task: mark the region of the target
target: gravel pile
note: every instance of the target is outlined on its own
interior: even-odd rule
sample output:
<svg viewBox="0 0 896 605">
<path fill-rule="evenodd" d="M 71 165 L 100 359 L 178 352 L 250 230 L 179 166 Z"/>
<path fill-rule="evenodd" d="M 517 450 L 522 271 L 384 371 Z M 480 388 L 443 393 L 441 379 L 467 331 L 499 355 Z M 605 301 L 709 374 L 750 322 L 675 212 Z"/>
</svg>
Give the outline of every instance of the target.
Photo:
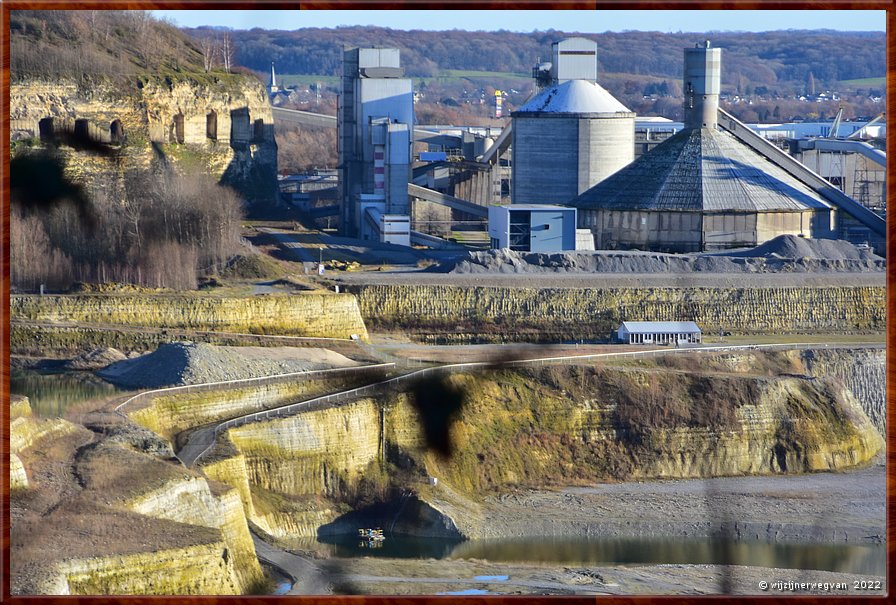
<svg viewBox="0 0 896 605">
<path fill-rule="evenodd" d="M 506 249 L 470 252 L 460 257 L 444 261 L 426 270 L 436 273 L 469 274 L 570 273 L 615 273 L 632 274 L 704 272 L 709 273 L 770 273 L 787 272 L 810 273 L 885 271 L 885 260 L 868 250 L 863 250 L 843 240 L 812 240 L 786 235 L 773 239 L 755 248 L 731 252 L 692 254 L 672 254 L 637 251 L 582 251 L 555 253 L 537 253 L 517 252 Z"/>
<path fill-rule="evenodd" d="M 795 259 L 807 258 L 817 260 L 845 260 L 884 261 L 882 257 L 876 255 L 869 249 L 860 249 L 849 242 L 843 240 L 813 239 L 802 238 L 791 235 L 781 235 L 758 246 L 746 251 L 728 254 L 728 256 L 757 257 Z"/>
<path fill-rule="evenodd" d="M 312 370 L 354 366 L 358 363 L 342 355 L 326 349 L 314 348 L 217 346 L 200 343 L 177 342 L 160 345 L 154 352 L 135 358 L 115 363 L 96 373 L 101 377 L 119 386 L 130 388 L 152 388 L 233 380 Z"/>
<path fill-rule="evenodd" d="M 107 348 L 98 348 L 84 354 L 77 356 L 65 363 L 63 367 L 67 370 L 95 370 L 107 367 L 111 364 L 128 359 L 126 355 L 117 349 L 109 347 Z"/>
</svg>

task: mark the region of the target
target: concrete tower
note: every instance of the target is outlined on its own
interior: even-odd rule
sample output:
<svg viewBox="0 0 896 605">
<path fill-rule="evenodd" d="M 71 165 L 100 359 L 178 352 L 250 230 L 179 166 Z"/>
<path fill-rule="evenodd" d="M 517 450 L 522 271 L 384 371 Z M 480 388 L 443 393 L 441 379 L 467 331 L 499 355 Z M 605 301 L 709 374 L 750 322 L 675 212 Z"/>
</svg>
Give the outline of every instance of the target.
<svg viewBox="0 0 896 605">
<path fill-rule="evenodd" d="M 718 121 L 717 115 L 719 103 L 721 64 L 721 49 L 710 47 L 710 43 L 707 39 L 702 46 L 698 44 L 693 48 L 684 48 L 684 76 L 683 81 L 685 97 L 684 114 L 684 122 L 685 128 L 716 128 Z"/>
<path fill-rule="evenodd" d="M 343 233 L 350 236 L 409 245 L 409 202 L 407 189 L 411 174 L 414 114 L 412 80 L 403 77 L 403 71 L 399 65 L 399 50 L 394 48 L 355 48 L 344 51 L 342 85 L 338 110 L 338 144 L 340 163 L 339 193 Z"/>
<path fill-rule="evenodd" d="M 543 82 L 551 81 L 538 94 L 512 114 L 512 199 L 515 204 L 566 203 L 633 161 L 634 157 L 634 114 L 595 81 L 597 74 L 596 42 L 581 38 L 571 38 L 553 44 L 553 63 L 536 67 L 535 77 Z"/>
</svg>

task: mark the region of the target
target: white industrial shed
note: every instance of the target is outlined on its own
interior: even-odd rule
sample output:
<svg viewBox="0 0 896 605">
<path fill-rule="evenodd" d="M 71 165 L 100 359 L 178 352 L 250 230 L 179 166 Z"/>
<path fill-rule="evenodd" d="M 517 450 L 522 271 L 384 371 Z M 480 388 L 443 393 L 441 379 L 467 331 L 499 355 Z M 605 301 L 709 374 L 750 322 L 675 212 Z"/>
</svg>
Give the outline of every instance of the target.
<svg viewBox="0 0 896 605">
<path fill-rule="evenodd" d="M 681 322 L 640 322 L 628 321 L 621 324 L 617 331 L 617 338 L 619 342 L 631 344 L 659 344 L 700 343 L 702 339 L 702 332 L 695 322 L 691 321 Z"/>
</svg>

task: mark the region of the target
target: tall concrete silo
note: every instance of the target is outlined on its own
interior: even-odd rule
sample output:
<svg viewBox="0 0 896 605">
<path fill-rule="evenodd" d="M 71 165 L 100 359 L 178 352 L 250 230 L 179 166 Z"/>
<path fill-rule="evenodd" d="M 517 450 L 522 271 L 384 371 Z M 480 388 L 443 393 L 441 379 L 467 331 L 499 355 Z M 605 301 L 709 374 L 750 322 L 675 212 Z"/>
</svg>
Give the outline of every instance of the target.
<svg viewBox="0 0 896 605">
<path fill-rule="evenodd" d="M 563 203 L 577 196 L 634 160 L 634 114 L 598 84 L 584 80 L 569 80 L 547 87 L 513 114 L 512 172 L 512 194 L 514 204 Z"/>
</svg>

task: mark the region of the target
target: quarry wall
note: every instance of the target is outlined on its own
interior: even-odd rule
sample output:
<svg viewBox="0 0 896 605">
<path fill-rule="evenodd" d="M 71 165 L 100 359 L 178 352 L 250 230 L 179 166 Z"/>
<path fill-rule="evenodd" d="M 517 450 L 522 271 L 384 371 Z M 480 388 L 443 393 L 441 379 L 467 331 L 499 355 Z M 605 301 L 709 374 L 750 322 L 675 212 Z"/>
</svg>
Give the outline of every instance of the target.
<svg viewBox="0 0 896 605">
<path fill-rule="evenodd" d="M 535 288 L 467 287 L 440 285 L 365 285 L 346 288 L 358 297 L 362 315 L 372 329 L 399 329 L 425 340 L 470 341 L 481 340 L 532 341 L 606 339 L 621 321 L 695 321 L 708 336 L 721 330 L 742 334 L 832 333 L 836 334 L 882 332 L 885 328 L 885 287 L 701 288 Z"/>
<path fill-rule="evenodd" d="M 44 296 L 14 295 L 10 300 L 11 318 L 31 321 L 65 323 L 182 328 L 186 329 L 320 337 L 347 338 L 354 334 L 366 340 L 367 332 L 354 295 L 329 293 L 324 294 L 276 295 L 248 297 L 218 297 L 199 294 L 143 295 L 58 295 Z"/>
<path fill-rule="evenodd" d="M 817 377 L 831 376 L 842 382 L 843 386 L 851 391 L 882 437 L 886 438 L 886 349 L 868 349 L 811 349 L 804 352 L 802 357 L 808 373 Z"/>
<path fill-rule="evenodd" d="M 244 499 L 254 501 L 254 523 L 280 537 L 314 536 L 324 523 L 334 527 L 364 483 L 386 487 L 397 468 L 415 469 L 409 488 L 467 537 L 490 536 L 483 497 L 506 490 L 595 483 L 600 481 L 792 473 L 845 469 L 868 462 L 882 448 L 883 440 L 850 390 L 822 379 L 759 375 L 749 359 L 719 362 L 744 366 L 725 379 L 688 377 L 677 372 L 663 372 L 658 383 L 656 371 L 636 368 L 604 369 L 600 379 L 566 368 L 483 374 L 453 374 L 445 380 L 466 394 L 468 402 L 450 432 L 455 445 L 452 457 L 442 458 L 427 450 L 416 412 L 404 393 L 377 402 L 365 400 L 339 407 L 230 429 L 228 436 L 237 453 L 208 465 L 210 475 L 241 490 Z M 426 476 L 438 477 L 438 487 L 427 484 Z M 702 415 L 722 407 L 722 416 Z M 845 369 L 849 352 L 839 361 Z M 625 414 L 644 414 L 640 421 Z M 800 363 L 798 352 L 788 362 Z M 640 426 L 655 427 L 643 433 Z"/>
</svg>

